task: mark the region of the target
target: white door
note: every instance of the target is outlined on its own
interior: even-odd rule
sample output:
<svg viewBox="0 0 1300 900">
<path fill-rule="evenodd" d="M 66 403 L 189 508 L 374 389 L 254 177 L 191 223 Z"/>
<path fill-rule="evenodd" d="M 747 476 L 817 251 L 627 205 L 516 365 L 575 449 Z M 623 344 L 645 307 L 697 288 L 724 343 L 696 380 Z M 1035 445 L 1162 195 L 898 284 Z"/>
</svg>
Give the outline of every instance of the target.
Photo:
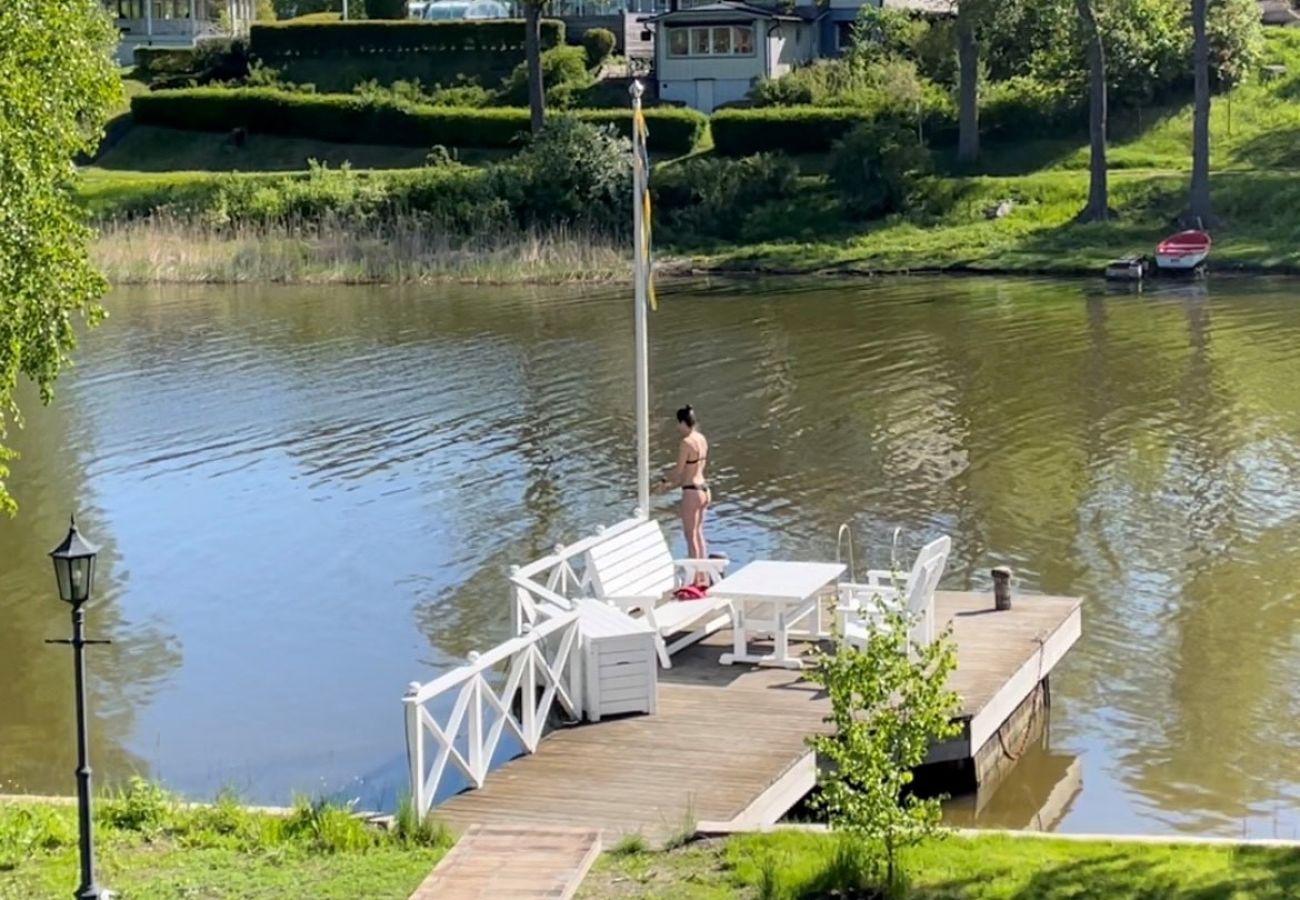
<svg viewBox="0 0 1300 900">
<path fill-rule="evenodd" d="M 713 79 L 697 79 L 695 83 L 696 93 L 695 109 L 707 114 L 712 112 L 715 106 L 714 95 L 714 89 L 715 83 Z"/>
</svg>

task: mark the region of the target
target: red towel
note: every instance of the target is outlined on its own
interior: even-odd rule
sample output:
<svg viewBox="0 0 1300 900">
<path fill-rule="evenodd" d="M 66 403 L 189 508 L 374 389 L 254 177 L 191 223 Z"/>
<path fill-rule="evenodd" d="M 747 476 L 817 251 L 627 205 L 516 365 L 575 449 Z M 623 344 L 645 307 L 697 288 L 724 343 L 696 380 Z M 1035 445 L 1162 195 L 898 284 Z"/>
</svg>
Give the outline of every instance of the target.
<svg viewBox="0 0 1300 900">
<path fill-rule="evenodd" d="M 693 585 L 689 585 L 677 589 L 674 593 L 675 598 L 682 601 L 704 599 L 707 595 L 707 588 Z"/>
</svg>

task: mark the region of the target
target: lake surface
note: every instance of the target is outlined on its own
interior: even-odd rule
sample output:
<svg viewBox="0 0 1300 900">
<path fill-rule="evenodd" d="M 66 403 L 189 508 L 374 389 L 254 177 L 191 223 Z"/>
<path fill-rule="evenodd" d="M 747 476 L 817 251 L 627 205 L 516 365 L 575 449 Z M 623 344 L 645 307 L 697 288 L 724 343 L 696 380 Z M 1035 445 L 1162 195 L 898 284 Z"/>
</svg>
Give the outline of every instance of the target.
<svg viewBox="0 0 1300 900">
<path fill-rule="evenodd" d="M 0 522 L 0 791 L 72 792 L 71 665 L 66 648 L 43 644 L 69 628 L 45 554 L 63 537 L 69 511 L 104 549 L 89 631 L 114 643 L 89 650 L 94 684 L 93 756 L 98 778 L 142 773 L 199 796 L 230 785 L 252 800 L 278 803 L 297 790 L 389 804 L 404 778 L 402 691 L 507 636 L 506 568 L 629 513 L 635 499 L 629 302 L 621 291 L 548 288 L 305 289 L 272 288 L 119 290 L 108 299 L 109 320 L 85 339 L 49 410 L 24 395 L 28 427 L 11 434 L 18 519 Z M 651 321 L 655 465 L 672 461 L 671 411 L 692 402 L 711 441 L 712 544 L 732 556 L 833 557 L 837 525 L 852 522 L 860 561 L 884 564 L 895 526 L 908 553 L 940 531 L 956 539 L 946 587 L 986 589 L 990 565 L 1011 564 L 1023 589 L 1085 596 L 1085 636 L 1054 679 L 1050 746 L 1031 748 L 977 821 L 1078 831 L 1179 832 L 1295 837 L 1300 830 L 1300 575 L 1300 306 L 1295 283 L 1230 281 L 1143 294 L 1107 294 L 1098 283 L 923 278 L 839 283 L 701 283 L 668 289 Z"/>
</svg>

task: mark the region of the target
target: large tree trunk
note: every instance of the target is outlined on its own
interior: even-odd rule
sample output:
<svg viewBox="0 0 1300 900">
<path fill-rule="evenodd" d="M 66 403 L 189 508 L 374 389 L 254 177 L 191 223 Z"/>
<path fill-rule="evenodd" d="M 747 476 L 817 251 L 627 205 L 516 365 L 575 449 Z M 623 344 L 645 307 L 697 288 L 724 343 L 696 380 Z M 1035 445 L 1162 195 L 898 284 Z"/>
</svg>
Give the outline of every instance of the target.
<svg viewBox="0 0 1300 900">
<path fill-rule="evenodd" d="M 971 164 L 979 155 L 978 110 L 978 47 L 972 15 L 959 14 L 957 21 L 957 34 L 959 69 L 959 124 L 958 161 Z"/>
<path fill-rule="evenodd" d="M 544 124 L 544 88 L 542 78 L 540 37 L 541 3 L 537 0 L 527 0 L 524 4 L 526 36 L 525 43 L 528 79 L 531 130 L 535 134 L 541 130 Z"/>
<path fill-rule="evenodd" d="M 1078 218 L 1083 221 L 1105 221 L 1109 217 L 1106 151 L 1107 133 L 1107 90 L 1104 46 L 1091 0 L 1076 0 L 1076 6 L 1084 28 L 1089 62 L 1090 99 L 1089 110 L 1090 154 L 1090 178 L 1088 200 Z"/>
<path fill-rule="evenodd" d="M 1192 21 L 1194 37 L 1194 104 L 1192 170 L 1188 212 L 1187 217 L 1189 223 L 1207 227 L 1211 219 L 1211 209 L 1209 187 L 1209 126 L 1210 104 L 1209 75 L 1209 50 L 1206 26 L 1207 0 L 1192 0 Z"/>
</svg>

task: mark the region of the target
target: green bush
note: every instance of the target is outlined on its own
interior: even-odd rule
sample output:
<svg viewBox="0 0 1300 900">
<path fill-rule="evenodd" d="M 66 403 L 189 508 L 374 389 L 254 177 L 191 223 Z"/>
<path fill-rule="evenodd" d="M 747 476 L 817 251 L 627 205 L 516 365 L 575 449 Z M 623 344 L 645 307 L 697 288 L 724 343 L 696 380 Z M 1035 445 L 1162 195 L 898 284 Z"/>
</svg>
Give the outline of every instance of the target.
<svg viewBox="0 0 1300 900">
<path fill-rule="evenodd" d="M 365 143 L 428 147 L 436 145 L 463 147 L 504 148 L 514 146 L 529 130 L 528 110 L 521 108 L 468 109 L 414 104 L 394 99 L 353 95 L 300 93 L 271 88 L 218 89 L 194 88 L 141 94 L 132 99 L 132 110 L 137 124 L 193 130 L 225 132 L 241 127 L 253 132 L 349 143 Z M 707 119 L 694 110 L 659 108 L 646 111 L 651 150 L 678 153 L 690 152 L 703 134 Z M 630 110 L 582 110 L 575 114 L 585 122 L 614 125 L 623 137 L 631 134 Z"/>
<path fill-rule="evenodd" d="M 741 236 L 749 219 L 768 205 L 795 196 L 797 184 L 798 166 L 783 154 L 758 154 L 737 160 L 701 157 L 685 160 L 658 170 L 651 181 L 657 225 L 661 225 L 670 240 L 687 243 L 703 240 L 728 240 Z"/>
<path fill-rule="evenodd" d="M 524 25 L 521 19 L 426 21 L 404 19 L 400 21 L 294 21 L 254 24 L 250 30 L 250 47 L 253 54 L 271 64 L 281 57 L 333 57 L 375 54 L 440 53 L 522 53 L 524 49 Z M 561 21 L 546 19 L 540 25 L 544 49 L 564 44 L 564 25 Z"/>
<path fill-rule="evenodd" d="M 593 125 L 568 115 L 550 118 L 544 129 L 515 158 L 495 172 L 495 190 L 515 208 L 522 224 L 532 226 L 548 226 L 564 224 L 619 230 L 625 227 L 631 189 L 630 142 L 611 127 Z"/>
<path fill-rule="evenodd" d="M 929 169 L 929 155 L 921 146 L 915 132 L 892 123 L 878 122 L 858 126 L 835 145 L 830 158 L 829 177 L 832 184 L 852 214 L 862 218 L 870 218 L 902 210 L 917 176 Z"/>
<path fill-rule="evenodd" d="M 586 59 L 588 67 L 593 69 L 599 66 L 609 58 L 615 49 L 616 41 L 615 35 L 606 28 L 593 28 L 585 31 L 582 37 L 582 45 L 586 53 Z"/>
<path fill-rule="evenodd" d="M 1003 140 L 1060 137 L 1078 134 L 1087 128 L 1087 97 L 1058 82 L 1049 82 L 1026 76 L 1018 76 L 988 85 L 981 103 L 980 120 L 981 132 L 991 137 Z"/>
<path fill-rule="evenodd" d="M 406 0 L 365 0 L 365 9 L 367 20 L 408 20 L 407 4 Z"/>
<path fill-rule="evenodd" d="M 726 109 L 715 113 L 710 120 L 715 147 L 723 155 L 740 156 L 767 151 L 781 151 L 789 153 L 829 152 L 834 142 L 859 125 L 872 120 L 872 112 L 850 108 L 804 107 L 773 107 L 754 109 Z"/>
<path fill-rule="evenodd" d="M 195 52 L 192 48 L 176 48 L 139 46 L 132 52 L 137 73 L 146 77 L 158 75 L 172 75 L 196 71 Z"/>
<path fill-rule="evenodd" d="M 588 71 L 584 50 L 578 47 L 562 46 L 543 51 L 541 58 L 542 80 L 548 103 L 561 107 L 565 106 L 565 100 L 575 92 L 589 87 L 594 80 Z M 499 104 L 505 106 L 525 106 L 529 103 L 527 64 L 522 61 L 503 82 L 497 98 Z"/>
<path fill-rule="evenodd" d="M 1243 82 L 1259 64 L 1264 52 L 1264 39 L 1258 6 L 1254 0 L 1209 0 L 1207 12 L 1207 31 L 1210 47 L 1212 77 L 1217 85 L 1231 87 Z"/>
</svg>

